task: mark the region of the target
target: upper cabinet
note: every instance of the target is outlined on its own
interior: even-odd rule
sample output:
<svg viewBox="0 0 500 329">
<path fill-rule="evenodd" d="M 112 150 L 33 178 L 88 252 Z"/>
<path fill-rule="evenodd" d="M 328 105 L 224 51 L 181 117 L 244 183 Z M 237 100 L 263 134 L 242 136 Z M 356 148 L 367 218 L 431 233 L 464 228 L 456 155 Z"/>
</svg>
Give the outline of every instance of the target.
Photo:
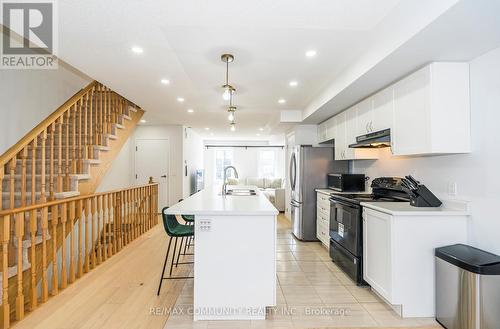
<svg viewBox="0 0 500 329">
<path fill-rule="evenodd" d="M 394 86 L 394 127 L 391 133 L 392 143 L 392 151 L 394 155 L 423 155 L 457 153 L 469 153 L 471 148 L 470 124 L 469 66 L 465 63 L 432 63 L 398 82 Z"/>
<path fill-rule="evenodd" d="M 410 155 L 425 155 L 459 153 L 470 153 L 470 106 L 469 83 L 469 67 L 467 63 L 444 63 L 438 62 L 430 64 L 392 85 L 367 98 L 341 113 L 320 124 L 318 130 L 318 138 L 320 142 L 335 139 L 335 154 L 337 160 L 375 159 L 379 156 L 377 150 L 371 149 L 354 149 L 347 146 L 356 142 L 356 137 L 391 128 L 391 135 L 392 153 L 399 156 Z"/>
</svg>

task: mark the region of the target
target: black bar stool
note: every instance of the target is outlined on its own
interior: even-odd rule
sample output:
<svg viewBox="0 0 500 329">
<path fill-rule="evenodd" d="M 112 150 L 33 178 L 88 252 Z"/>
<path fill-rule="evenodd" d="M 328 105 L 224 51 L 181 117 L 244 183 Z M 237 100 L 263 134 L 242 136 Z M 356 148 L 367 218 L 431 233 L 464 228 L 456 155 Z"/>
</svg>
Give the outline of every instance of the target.
<svg viewBox="0 0 500 329">
<path fill-rule="evenodd" d="M 184 245 L 183 255 L 193 255 L 193 253 L 187 253 L 187 249 L 192 245 L 192 242 L 194 237 L 192 236 L 190 237 L 186 237 L 186 239 L 185 240 L 183 236 L 181 239 L 180 250 L 182 250 L 183 243 Z M 181 215 L 181 216 L 186 223 L 186 225 L 194 225 L 195 216 L 193 215 Z M 177 258 L 176 267 L 177 267 L 180 256 L 180 252 Z M 184 200 L 180 198 L 178 202 L 182 202 Z"/>
<path fill-rule="evenodd" d="M 187 276 L 173 277 L 172 273 L 174 262 L 176 258 L 176 254 L 177 244 L 178 238 L 190 237 L 194 237 L 194 226 L 190 225 L 180 224 L 177 220 L 175 215 L 170 215 L 166 214 L 168 207 L 163 207 L 162 212 L 163 225 L 167 234 L 170 238 L 164 263 L 157 294 L 159 296 L 163 280 L 174 279 L 189 279 L 194 278 Z M 168 257 L 170 252 L 171 244 L 175 237 L 173 253 L 171 262 L 170 269 L 169 277 L 164 277 L 164 273 L 166 268 Z M 191 264 L 194 262 L 178 262 L 178 255 L 176 264 Z M 179 248 L 179 255 L 181 252 L 181 248 Z"/>
</svg>

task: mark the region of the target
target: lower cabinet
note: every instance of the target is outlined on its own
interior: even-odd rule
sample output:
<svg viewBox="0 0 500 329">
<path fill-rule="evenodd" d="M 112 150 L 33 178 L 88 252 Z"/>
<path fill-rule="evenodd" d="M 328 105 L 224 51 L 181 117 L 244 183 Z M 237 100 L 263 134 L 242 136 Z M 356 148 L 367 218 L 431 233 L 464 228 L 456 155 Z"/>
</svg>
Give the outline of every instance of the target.
<svg viewBox="0 0 500 329">
<path fill-rule="evenodd" d="M 393 215 L 363 206 L 363 278 L 372 288 L 378 294 L 403 317 L 435 317 L 435 269 L 434 248 L 459 243 L 467 243 L 467 215 L 451 213 L 447 214 L 429 215 L 428 211 L 411 211 L 411 215 Z"/>
<path fill-rule="evenodd" d="M 323 193 L 317 192 L 317 221 L 316 225 L 317 231 L 317 237 L 325 246 L 325 247 L 329 248 L 329 239 L 330 241 L 329 233 L 330 209 L 329 196 Z"/>
</svg>

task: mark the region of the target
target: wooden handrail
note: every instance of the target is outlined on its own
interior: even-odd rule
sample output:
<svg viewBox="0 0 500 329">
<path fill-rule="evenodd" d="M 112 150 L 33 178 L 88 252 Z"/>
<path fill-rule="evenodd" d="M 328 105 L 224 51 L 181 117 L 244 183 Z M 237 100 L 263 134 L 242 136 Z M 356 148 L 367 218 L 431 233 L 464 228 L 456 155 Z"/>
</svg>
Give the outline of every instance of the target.
<svg viewBox="0 0 500 329">
<path fill-rule="evenodd" d="M 113 190 L 104 192 L 100 192 L 88 195 L 84 195 L 68 198 L 46 202 L 42 204 L 37 204 L 0 211 L 0 217 L 12 215 L 22 212 L 26 212 L 39 209 L 41 208 L 54 206 L 69 202 L 76 202 L 82 200 L 106 195 L 115 193 L 124 192 L 144 187 L 148 187 L 157 186 L 159 183 L 150 183 L 142 185 L 134 186 L 126 188 Z"/>
<path fill-rule="evenodd" d="M 2 284 L 1 288 L 0 329 L 9 328 L 13 320 L 22 321 L 26 313 L 32 311 L 121 250 L 137 238 L 158 224 L 158 184 L 156 183 L 48 202 L 0 212 L 0 235 Z"/>
<path fill-rule="evenodd" d="M 84 95 L 95 86 L 98 82 L 94 80 L 90 83 L 84 88 L 79 91 L 68 100 L 34 128 L 29 132 L 15 144 L 11 147 L 4 153 L 0 157 L 0 166 L 6 165 L 8 161 L 13 158 L 16 154 L 20 152 L 35 138 L 45 130 L 58 118 L 66 111 L 78 101 Z"/>
</svg>

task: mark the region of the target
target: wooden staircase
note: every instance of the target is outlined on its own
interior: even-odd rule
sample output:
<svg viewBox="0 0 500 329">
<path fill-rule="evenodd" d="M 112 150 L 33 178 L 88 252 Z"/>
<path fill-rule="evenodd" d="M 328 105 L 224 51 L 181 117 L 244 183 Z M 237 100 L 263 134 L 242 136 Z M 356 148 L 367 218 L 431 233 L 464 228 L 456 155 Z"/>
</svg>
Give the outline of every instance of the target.
<svg viewBox="0 0 500 329">
<path fill-rule="evenodd" d="M 98 194 L 94 193 L 116 156 L 135 128 L 145 111 L 95 80 L 71 98 L 0 157 L 0 239 L 2 248 L 0 285 L 1 313 L 0 328 L 7 328 L 12 320 L 22 320 L 26 309 L 31 311 L 49 298 L 49 291 L 53 295 L 118 251 L 125 245 L 156 223 L 156 211 L 157 185 L 150 185 Z"/>
</svg>

